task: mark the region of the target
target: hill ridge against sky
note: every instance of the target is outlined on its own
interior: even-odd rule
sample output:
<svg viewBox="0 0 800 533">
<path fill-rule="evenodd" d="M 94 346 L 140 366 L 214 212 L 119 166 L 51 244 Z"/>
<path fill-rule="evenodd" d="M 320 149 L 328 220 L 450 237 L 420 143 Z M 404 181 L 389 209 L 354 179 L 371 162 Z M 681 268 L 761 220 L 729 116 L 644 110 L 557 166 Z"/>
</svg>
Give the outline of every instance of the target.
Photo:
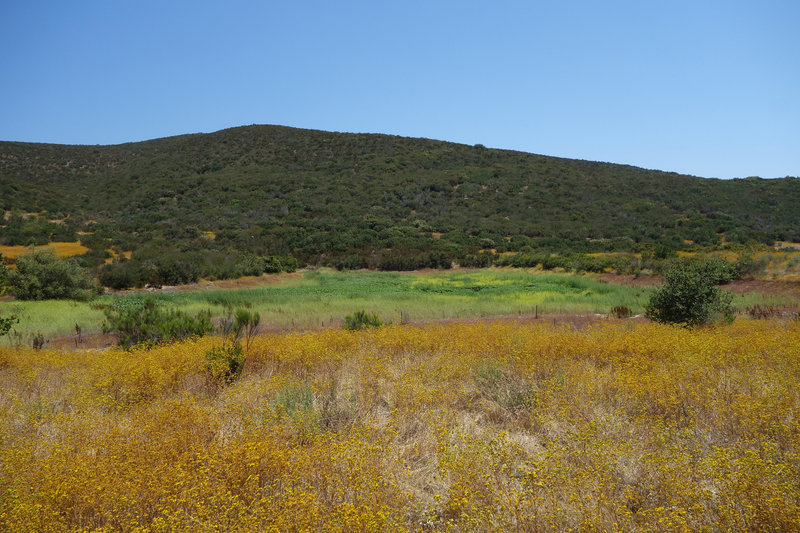
<svg viewBox="0 0 800 533">
<path fill-rule="evenodd" d="M 567 251 L 638 250 L 663 246 L 676 250 L 731 242 L 800 240 L 800 178 L 718 180 L 616 164 L 562 158 L 427 139 L 375 134 L 338 133 L 263 124 L 107 146 L 0 142 L 0 209 L 39 214 L 37 221 L 15 218 L 0 228 L 0 239 L 9 245 L 77 237 L 101 250 L 113 247 L 142 257 L 209 249 L 223 253 L 229 250 L 290 255 L 314 264 L 370 264 L 369 260 L 393 254 L 408 255 L 436 253 L 454 259 L 489 248 L 499 251 Z"/>
</svg>

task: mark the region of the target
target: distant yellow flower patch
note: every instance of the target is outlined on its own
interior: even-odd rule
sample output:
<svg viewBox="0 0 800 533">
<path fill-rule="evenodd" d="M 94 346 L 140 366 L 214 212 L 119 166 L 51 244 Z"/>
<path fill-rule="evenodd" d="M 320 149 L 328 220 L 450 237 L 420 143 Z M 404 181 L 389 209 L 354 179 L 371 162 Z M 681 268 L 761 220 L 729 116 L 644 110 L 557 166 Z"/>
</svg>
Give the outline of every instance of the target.
<svg viewBox="0 0 800 533">
<path fill-rule="evenodd" d="M 54 249 L 57 255 L 62 258 L 69 257 L 86 253 L 90 249 L 77 242 L 54 242 L 47 245 L 34 247 L 35 249 L 50 248 Z M 31 251 L 31 247 L 22 245 L 8 246 L 4 246 L 0 245 L 0 254 L 7 259 L 15 259 Z"/>
</svg>

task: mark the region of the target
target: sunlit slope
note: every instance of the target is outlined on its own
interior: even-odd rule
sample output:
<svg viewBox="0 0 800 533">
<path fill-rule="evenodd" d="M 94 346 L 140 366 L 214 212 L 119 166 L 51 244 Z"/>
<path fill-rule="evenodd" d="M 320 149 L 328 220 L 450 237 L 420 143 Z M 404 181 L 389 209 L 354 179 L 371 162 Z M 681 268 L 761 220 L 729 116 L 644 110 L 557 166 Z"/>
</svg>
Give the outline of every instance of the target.
<svg viewBox="0 0 800 533">
<path fill-rule="evenodd" d="M 271 126 L 251 126 L 204 134 L 195 134 L 113 146 L 73 146 L 0 142 L 0 208 L 62 220 L 76 231 L 85 231 L 130 250 L 147 245 L 250 249 L 318 261 L 346 260 L 351 256 L 365 258 L 379 250 L 435 250 L 454 256 L 488 248 L 500 251 L 539 247 L 597 250 L 629 248 L 637 243 L 664 244 L 679 250 L 689 242 L 703 245 L 747 241 L 800 241 L 800 179 L 713 180 L 613 164 L 566 159 L 423 139 L 371 134 L 345 134 Z"/>
</svg>

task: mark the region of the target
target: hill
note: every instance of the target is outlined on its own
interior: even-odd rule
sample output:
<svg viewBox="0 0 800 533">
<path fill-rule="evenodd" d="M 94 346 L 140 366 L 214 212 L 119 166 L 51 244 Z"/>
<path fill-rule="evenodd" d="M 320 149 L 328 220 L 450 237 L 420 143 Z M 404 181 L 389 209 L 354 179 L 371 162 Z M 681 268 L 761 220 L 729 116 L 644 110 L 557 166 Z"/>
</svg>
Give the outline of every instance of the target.
<svg viewBox="0 0 800 533">
<path fill-rule="evenodd" d="M 117 258 L 130 251 L 134 261 L 189 265 L 238 265 L 254 255 L 292 256 L 305 263 L 352 267 L 373 266 L 444 265 L 486 248 L 502 252 L 638 250 L 665 247 L 673 250 L 731 242 L 800 241 L 800 178 L 716 180 L 614 164 L 574 160 L 424 139 L 372 134 L 345 134 L 271 126 L 247 126 L 205 134 L 194 134 L 112 146 L 79 146 L 0 142 L 0 208 L 7 212 L 5 225 L 0 228 L 0 244 L 24 244 L 78 240 L 93 250 L 84 260 L 98 265 L 111 248 Z"/>
</svg>

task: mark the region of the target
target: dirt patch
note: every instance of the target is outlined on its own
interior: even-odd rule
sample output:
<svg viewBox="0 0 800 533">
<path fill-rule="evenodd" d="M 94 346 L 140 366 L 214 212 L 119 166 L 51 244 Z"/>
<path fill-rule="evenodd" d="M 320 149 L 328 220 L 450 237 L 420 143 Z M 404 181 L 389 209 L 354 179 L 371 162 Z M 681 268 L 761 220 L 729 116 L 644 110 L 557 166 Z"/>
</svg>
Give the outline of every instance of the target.
<svg viewBox="0 0 800 533">
<path fill-rule="evenodd" d="M 598 275 L 600 279 L 609 283 L 648 287 L 660 284 L 662 280 L 660 276 L 648 275 L 634 275 L 607 273 Z"/>
<path fill-rule="evenodd" d="M 776 294 L 791 295 L 800 297 L 800 282 L 787 280 L 771 280 L 754 279 L 750 280 L 735 280 L 728 284 L 722 285 L 721 288 L 728 290 L 736 294 L 742 294 L 752 292 L 767 294 Z M 607 273 L 599 275 L 599 278 L 607 282 L 628 285 L 650 287 L 661 284 L 662 280 L 660 276 L 646 276 L 624 275 Z"/>
</svg>

